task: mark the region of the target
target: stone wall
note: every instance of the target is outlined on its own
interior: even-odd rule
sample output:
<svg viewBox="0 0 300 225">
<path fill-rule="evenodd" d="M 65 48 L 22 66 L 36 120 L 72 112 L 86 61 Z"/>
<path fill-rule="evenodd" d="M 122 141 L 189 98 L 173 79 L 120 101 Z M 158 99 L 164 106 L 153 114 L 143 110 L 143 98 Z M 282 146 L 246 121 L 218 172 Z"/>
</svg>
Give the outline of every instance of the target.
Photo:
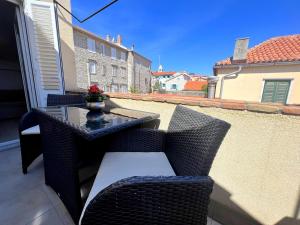
<svg viewBox="0 0 300 225">
<path fill-rule="evenodd" d="M 87 41 L 88 35 L 74 29 L 75 54 L 76 68 L 78 88 L 86 89 L 89 83 L 99 83 L 100 87 L 106 86 L 117 85 L 120 87 L 122 84 L 128 88 L 128 73 L 127 62 L 117 59 L 112 59 L 110 55 L 110 46 L 103 42 L 96 40 L 96 53 L 92 52 L 87 49 Z M 88 63 L 90 59 L 96 62 L 96 74 L 89 77 L 88 68 Z M 112 65 L 119 67 L 117 76 L 112 76 Z M 105 45 L 106 52 L 102 54 L 101 44 Z M 126 73 L 122 75 L 121 72 L 121 68 L 125 68 Z M 106 73 L 104 73 L 103 69 L 103 65 L 106 66 Z M 122 51 L 127 52 L 119 48 L 118 52 Z"/>
<path fill-rule="evenodd" d="M 145 96 L 139 100 L 111 98 L 114 103 L 122 107 L 157 113 L 160 114 L 161 123 L 160 128 L 166 130 L 177 103 L 188 103 L 187 107 L 229 122 L 231 127 L 221 146 L 215 159 L 210 174 L 215 182 L 209 213 L 212 218 L 224 225 L 252 225 L 256 224 L 275 225 L 297 225 L 300 221 L 300 154 L 300 116 L 295 116 L 270 113 L 264 113 L 244 110 L 227 109 L 212 105 L 204 106 L 196 105 L 196 101 L 180 100 L 173 100 L 169 97 L 169 103 L 162 99 L 161 100 Z M 292 109 L 300 107 L 285 106 Z"/>
<path fill-rule="evenodd" d="M 151 61 L 138 54 L 135 52 L 130 52 L 129 55 L 132 55 L 133 59 L 131 63 L 132 63 L 133 67 L 132 71 L 133 73 L 131 81 L 131 87 L 135 89 L 136 89 L 137 92 L 144 93 L 149 93 L 151 90 L 151 71 L 150 69 L 151 65 Z"/>
<path fill-rule="evenodd" d="M 86 89 L 89 84 L 98 83 L 100 87 L 104 89 L 108 92 L 112 91 L 113 86 L 117 85 L 118 89 L 117 92 L 123 92 L 125 88 L 129 92 L 131 88 L 141 93 L 148 93 L 151 89 L 151 61 L 142 56 L 137 53 L 115 43 L 109 42 L 98 37 L 91 33 L 80 28 L 74 27 L 75 60 L 77 79 L 77 85 L 79 88 Z M 96 74 L 89 76 L 88 69 L 88 63 L 90 59 L 96 62 Z M 87 37 L 96 41 L 96 52 L 92 52 L 87 49 Z M 116 59 L 111 58 L 111 48 L 116 48 Z M 117 66 L 117 76 L 112 76 L 112 66 Z M 121 52 L 125 53 L 126 57 L 125 61 L 121 60 Z M 106 66 L 106 73 L 103 72 L 103 65 Z M 106 49 L 102 49 L 101 45 L 104 45 Z M 125 71 L 122 74 L 121 70 Z"/>
</svg>

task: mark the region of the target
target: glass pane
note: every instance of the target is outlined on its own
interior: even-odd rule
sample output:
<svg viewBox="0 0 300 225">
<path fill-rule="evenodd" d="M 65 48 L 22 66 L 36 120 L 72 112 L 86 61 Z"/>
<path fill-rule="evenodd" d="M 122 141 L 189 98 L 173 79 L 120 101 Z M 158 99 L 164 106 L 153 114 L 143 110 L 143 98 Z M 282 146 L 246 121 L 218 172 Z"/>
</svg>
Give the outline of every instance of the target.
<svg viewBox="0 0 300 225">
<path fill-rule="evenodd" d="M 89 132 L 92 131 L 107 128 L 131 121 L 137 119 L 134 117 L 129 117 L 127 114 L 123 116 L 122 114 L 122 110 L 116 114 L 112 113 L 107 109 L 100 113 L 90 113 L 90 111 L 86 109 L 77 107 L 71 107 L 64 106 L 60 107 L 52 107 L 42 108 L 40 109 L 48 113 L 61 119 L 66 120 L 72 124 L 78 126 L 83 129 Z"/>
</svg>

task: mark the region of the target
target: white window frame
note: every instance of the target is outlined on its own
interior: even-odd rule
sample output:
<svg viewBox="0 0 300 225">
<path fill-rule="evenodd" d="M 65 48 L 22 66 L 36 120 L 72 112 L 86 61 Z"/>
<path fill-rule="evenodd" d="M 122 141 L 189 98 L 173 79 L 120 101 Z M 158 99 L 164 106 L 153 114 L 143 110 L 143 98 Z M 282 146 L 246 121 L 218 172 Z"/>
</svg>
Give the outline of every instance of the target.
<svg viewBox="0 0 300 225">
<path fill-rule="evenodd" d="M 96 61 L 92 60 L 89 60 L 88 65 L 88 71 L 89 75 L 96 75 L 97 71 L 96 65 L 97 67 L 96 63 L 97 65 Z M 91 67 L 92 65 L 93 67 L 94 68 Z"/>
<path fill-rule="evenodd" d="M 111 48 L 111 58 L 113 59 L 117 59 L 117 52 L 116 48 L 112 47 Z"/>
<path fill-rule="evenodd" d="M 96 53 L 96 41 L 95 40 L 88 37 L 87 40 L 87 47 L 88 51 L 95 53 Z"/>
<path fill-rule="evenodd" d="M 260 93 L 260 97 L 259 102 L 262 102 L 263 94 L 265 85 L 265 81 L 274 80 L 288 80 L 290 81 L 290 85 L 286 101 L 286 104 L 290 104 L 290 97 L 293 87 L 294 81 L 293 83 L 294 79 L 295 78 L 291 78 L 292 77 L 288 78 L 263 78 L 262 83 L 262 85 Z"/>
</svg>

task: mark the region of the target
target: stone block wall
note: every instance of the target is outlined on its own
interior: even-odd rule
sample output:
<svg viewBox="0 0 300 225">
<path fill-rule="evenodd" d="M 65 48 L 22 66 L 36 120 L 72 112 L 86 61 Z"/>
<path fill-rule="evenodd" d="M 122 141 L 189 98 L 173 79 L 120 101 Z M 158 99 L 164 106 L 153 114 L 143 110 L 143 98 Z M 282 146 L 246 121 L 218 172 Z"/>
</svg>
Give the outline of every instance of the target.
<svg viewBox="0 0 300 225">
<path fill-rule="evenodd" d="M 74 30 L 75 54 L 75 61 L 77 77 L 77 84 L 79 88 L 86 89 L 90 84 L 97 83 L 102 88 L 110 91 L 112 85 L 117 85 L 120 91 L 122 86 L 128 90 L 128 70 L 127 61 L 123 61 L 119 59 L 115 59 L 111 58 L 110 53 L 110 46 L 103 42 L 94 39 L 96 42 L 96 52 L 92 52 L 87 49 L 87 40 L 88 36 L 81 32 Z M 89 75 L 88 68 L 88 62 L 92 60 L 96 63 L 96 75 Z M 113 76 L 112 71 L 112 66 L 116 66 L 118 69 L 117 76 Z M 120 55 L 120 51 L 127 52 L 121 49 L 117 49 L 117 55 Z M 102 50 L 101 45 L 105 45 L 105 51 L 103 54 Z M 122 74 L 120 69 L 122 68 L 127 71 Z M 104 65 L 106 67 L 106 71 L 102 70 Z"/>
</svg>

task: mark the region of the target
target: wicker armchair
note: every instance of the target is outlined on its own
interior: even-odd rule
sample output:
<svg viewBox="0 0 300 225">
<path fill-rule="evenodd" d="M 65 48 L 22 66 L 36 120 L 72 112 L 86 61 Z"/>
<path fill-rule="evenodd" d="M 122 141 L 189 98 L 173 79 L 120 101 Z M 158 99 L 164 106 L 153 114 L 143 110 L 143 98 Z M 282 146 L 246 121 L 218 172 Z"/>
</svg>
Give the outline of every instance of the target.
<svg viewBox="0 0 300 225">
<path fill-rule="evenodd" d="M 18 127 L 19 133 L 20 143 L 22 163 L 22 169 L 24 174 L 27 174 L 27 169 L 32 162 L 42 153 L 41 148 L 41 140 L 39 128 L 36 115 L 31 111 L 24 114 L 21 119 L 19 123 L 19 129 Z M 66 105 L 80 105 L 85 103 L 83 95 L 59 95 L 49 94 L 47 98 L 47 106 Z"/>
<path fill-rule="evenodd" d="M 105 154 L 87 201 L 81 214 L 80 225 L 86 225 L 109 224 L 113 225 L 122 224 L 157 224 L 161 225 L 172 224 L 189 224 L 206 225 L 209 198 L 213 185 L 212 179 L 208 176 L 213 160 L 222 141 L 231 125 L 223 121 L 186 108 L 181 106 L 177 106 L 170 123 L 168 131 L 164 131 L 149 129 L 138 129 L 114 135 L 110 142 L 109 151 Z M 126 174 L 126 168 L 122 168 L 122 156 L 125 160 L 124 166 L 131 167 L 132 176 L 116 181 L 107 186 L 109 179 L 117 174 Z M 157 176 L 153 176 L 153 170 L 159 170 L 160 162 L 149 162 L 155 157 L 164 163 L 163 170 L 159 171 Z M 140 176 L 144 164 L 149 164 L 150 168 L 146 172 L 147 176 Z M 145 158 L 138 161 L 134 153 L 142 156 L 146 154 Z M 114 172 L 105 176 L 105 173 L 110 170 Z M 165 172 L 166 168 L 175 174 L 170 176 L 171 172 Z M 161 157 L 155 153 L 165 156 L 165 160 Z M 136 159 L 131 161 L 130 156 Z"/>
<path fill-rule="evenodd" d="M 62 95 L 52 94 L 48 94 L 47 99 L 47 106 L 51 106 L 66 105 L 81 105 L 85 104 L 85 100 L 83 95 L 75 94 L 77 95 Z"/>
</svg>

